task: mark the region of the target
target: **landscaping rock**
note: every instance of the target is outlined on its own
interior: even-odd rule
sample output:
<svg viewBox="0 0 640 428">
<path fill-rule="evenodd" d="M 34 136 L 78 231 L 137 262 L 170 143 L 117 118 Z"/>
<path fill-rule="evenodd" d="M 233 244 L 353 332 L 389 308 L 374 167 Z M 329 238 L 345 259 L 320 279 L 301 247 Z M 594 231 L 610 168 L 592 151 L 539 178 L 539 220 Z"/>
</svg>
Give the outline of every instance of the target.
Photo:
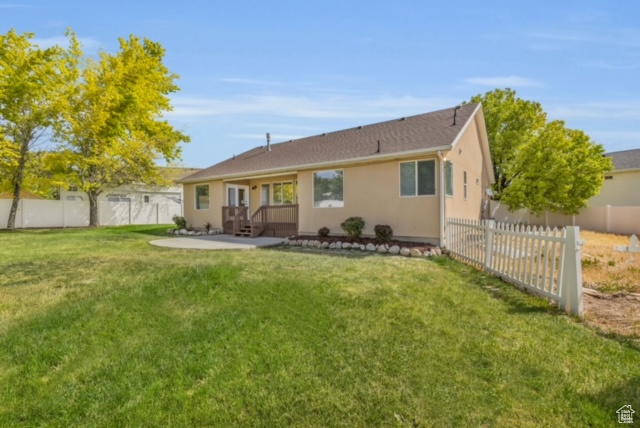
<svg viewBox="0 0 640 428">
<path fill-rule="evenodd" d="M 339 241 L 335 243 L 336 247 L 334 248 L 338 249 L 341 249 L 342 247 L 342 242 Z"/>
<path fill-rule="evenodd" d="M 387 253 L 389 249 L 387 244 L 382 244 L 378 246 L 377 251 L 380 253 Z"/>
<path fill-rule="evenodd" d="M 403 247 L 400 250 L 400 254 L 404 256 L 410 256 L 411 254 L 411 252 L 409 248 Z"/>
<path fill-rule="evenodd" d="M 432 251 L 436 256 L 440 256 L 442 255 L 442 251 L 440 247 L 434 247 L 432 250 Z"/>
<path fill-rule="evenodd" d="M 432 257 L 433 254 L 432 254 L 431 250 L 428 250 L 424 252 L 424 257 Z"/>
<path fill-rule="evenodd" d="M 283 240 L 283 244 L 286 245 L 290 245 L 290 242 L 288 238 L 286 238 Z"/>
<path fill-rule="evenodd" d="M 330 244 L 329 245 L 329 249 L 336 249 L 336 243 L 332 243 Z"/>
<path fill-rule="evenodd" d="M 321 244 L 321 248 L 326 249 L 328 249 L 330 246 L 331 245 L 327 242 L 322 242 Z"/>
<path fill-rule="evenodd" d="M 374 244 L 370 243 L 366 245 L 365 248 L 368 251 L 376 251 L 376 246 Z"/>
<path fill-rule="evenodd" d="M 417 248 L 411 248 L 410 253 L 411 256 L 414 257 L 420 257 L 423 255 L 421 251 Z"/>
<path fill-rule="evenodd" d="M 309 245 L 309 241 L 307 240 L 303 240 L 301 244 L 302 247 L 307 247 Z"/>
<path fill-rule="evenodd" d="M 350 249 L 352 248 L 352 244 L 350 243 L 343 243 L 342 245 L 342 249 Z"/>
<path fill-rule="evenodd" d="M 364 251 L 366 250 L 366 246 L 364 244 L 360 244 L 359 246 L 360 250 Z"/>
<path fill-rule="evenodd" d="M 179 232 L 180 235 L 187 235 L 187 230 L 185 229 L 180 229 Z"/>
<path fill-rule="evenodd" d="M 392 246 L 388 249 L 388 251 L 389 253 L 394 254 L 399 254 L 400 252 L 400 247 L 396 245 Z"/>
<path fill-rule="evenodd" d="M 187 234 L 189 236 L 195 236 L 196 234 L 196 232 L 194 231 L 188 231 Z"/>
</svg>

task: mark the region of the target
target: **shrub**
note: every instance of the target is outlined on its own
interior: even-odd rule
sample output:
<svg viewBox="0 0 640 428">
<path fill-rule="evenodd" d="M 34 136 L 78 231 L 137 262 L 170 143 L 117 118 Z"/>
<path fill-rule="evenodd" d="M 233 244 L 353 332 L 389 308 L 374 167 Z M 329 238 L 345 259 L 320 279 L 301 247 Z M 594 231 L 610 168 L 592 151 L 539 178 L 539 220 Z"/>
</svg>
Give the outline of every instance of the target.
<svg viewBox="0 0 640 428">
<path fill-rule="evenodd" d="M 207 232 L 211 230 L 212 226 L 210 222 L 206 222 L 204 226 L 206 231 L 207 231 Z"/>
<path fill-rule="evenodd" d="M 388 225 L 376 225 L 374 228 L 375 235 L 378 242 L 379 243 L 386 243 L 390 241 L 393 235 L 393 231 L 391 227 Z"/>
<path fill-rule="evenodd" d="M 330 229 L 326 227 L 323 227 L 318 230 L 318 236 L 324 238 L 328 237 L 330 232 Z"/>
<path fill-rule="evenodd" d="M 178 229 L 185 229 L 187 225 L 186 219 L 182 216 L 180 216 L 174 215 L 172 218 Z"/>
<path fill-rule="evenodd" d="M 360 237 L 363 229 L 365 225 L 365 221 L 360 217 L 348 217 L 341 225 L 341 227 L 346 234 L 350 237 L 356 239 Z"/>
</svg>

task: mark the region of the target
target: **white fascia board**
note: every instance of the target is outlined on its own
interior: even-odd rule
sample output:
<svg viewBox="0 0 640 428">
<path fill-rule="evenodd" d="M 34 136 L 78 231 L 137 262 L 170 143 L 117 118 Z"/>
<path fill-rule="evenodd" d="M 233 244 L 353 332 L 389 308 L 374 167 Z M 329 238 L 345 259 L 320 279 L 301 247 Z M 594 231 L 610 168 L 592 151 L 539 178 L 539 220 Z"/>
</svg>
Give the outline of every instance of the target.
<svg viewBox="0 0 640 428">
<path fill-rule="evenodd" d="M 421 155 L 434 154 L 440 151 L 447 151 L 452 149 L 451 145 L 400 152 L 397 152 L 382 156 L 378 155 L 368 156 L 348 159 L 348 160 L 324 162 L 292 166 L 284 168 L 269 169 L 229 175 L 205 177 L 189 180 L 182 180 L 178 182 L 185 184 L 214 180 L 224 180 L 241 179 L 290 174 L 294 174 L 301 170 L 334 167 L 340 167 L 373 161 L 387 161 L 414 155 Z"/>
</svg>

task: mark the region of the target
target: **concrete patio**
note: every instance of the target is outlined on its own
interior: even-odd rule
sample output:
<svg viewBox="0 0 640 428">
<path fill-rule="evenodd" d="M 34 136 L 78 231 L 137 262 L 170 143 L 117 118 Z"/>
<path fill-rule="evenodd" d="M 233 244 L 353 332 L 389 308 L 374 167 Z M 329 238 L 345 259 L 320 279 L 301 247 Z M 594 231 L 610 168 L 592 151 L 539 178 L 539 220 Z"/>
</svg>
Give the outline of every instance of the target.
<svg viewBox="0 0 640 428">
<path fill-rule="evenodd" d="M 184 236 L 150 241 L 151 245 L 163 247 L 183 249 L 214 250 L 248 250 L 260 247 L 274 246 L 281 244 L 284 240 L 283 238 L 261 237 L 253 238 L 239 237 L 223 234 L 222 235 L 202 236 Z"/>
</svg>

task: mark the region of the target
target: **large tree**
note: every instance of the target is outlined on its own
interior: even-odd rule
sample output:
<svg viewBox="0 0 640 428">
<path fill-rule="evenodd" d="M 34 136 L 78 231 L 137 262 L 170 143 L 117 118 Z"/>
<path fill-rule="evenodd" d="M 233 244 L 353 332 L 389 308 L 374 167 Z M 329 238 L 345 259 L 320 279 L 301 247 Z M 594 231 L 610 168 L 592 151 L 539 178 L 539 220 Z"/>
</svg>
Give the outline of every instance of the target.
<svg viewBox="0 0 640 428">
<path fill-rule="evenodd" d="M 14 29 L 0 36 L 0 172 L 4 176 L 1 180 L 13 193 L 13 199 L 9 215 L 7 228 L 14 229 L 16 214 L 25 178 L 28 173 L 34 147 L 44 140 L 58 116 L 56 106 L 67 76 L 63 69 L 64 50 L 58 47 L 42 49 L 31 41 L 34 35 L 30 33 L 18 34 Z"/>
<path fill-rule="evenodd" d="M 108 188 L 124 184 L 139 183 L 153 184 L 163 180 L 155 161 L 160 158 L 170 161 L 180 158 L 179 142 L 189 142 L 189 137 L 176 130 L 161 116 L 172 109 L 168 95 L 179 89 L 174 82 L 178 76 L 170 72 L 163 63 L 165 51 L 159 43 L 133 36 L 128 39 L 120 39 L 120 50 L 115 54 L 102 52 L 97 60 L 85 59 L 75 36 L 71 34 L 71 45 L 68 50 L 68 62 L 77 73 L 75 84 L 69 88 L 68 94 L 61 108 L 65 121 L 63 126 L 57 129 L 56 137 L 62 148 L 62 161 L 65 167 L 67 180 L 87 193 L 90 204 L 90 226 L 98 226 L 98 196 Z"/>
<path fill-rule="evenodd" d="M 589 198 L 598 193 L 604 180 L 604 173 L 611 170 L 613 166 L 610 159 L 603 157 L 604 147 L 594 142 L 583 131 L 568 129 L 562 121 L 547 122 L 546 114 L 539 103 L 518 98 L 515 91 L 507 88 L 503 90 L 499 89 L 472 97 L 470 102 L 482 102 L 496 180 L 493 188 L 493 198 L 505 203 L 511 210 L 525 208 L 537 214 L 547 211 L 569 214 L 574 214 L 584 207 Z"/>
</svg>

